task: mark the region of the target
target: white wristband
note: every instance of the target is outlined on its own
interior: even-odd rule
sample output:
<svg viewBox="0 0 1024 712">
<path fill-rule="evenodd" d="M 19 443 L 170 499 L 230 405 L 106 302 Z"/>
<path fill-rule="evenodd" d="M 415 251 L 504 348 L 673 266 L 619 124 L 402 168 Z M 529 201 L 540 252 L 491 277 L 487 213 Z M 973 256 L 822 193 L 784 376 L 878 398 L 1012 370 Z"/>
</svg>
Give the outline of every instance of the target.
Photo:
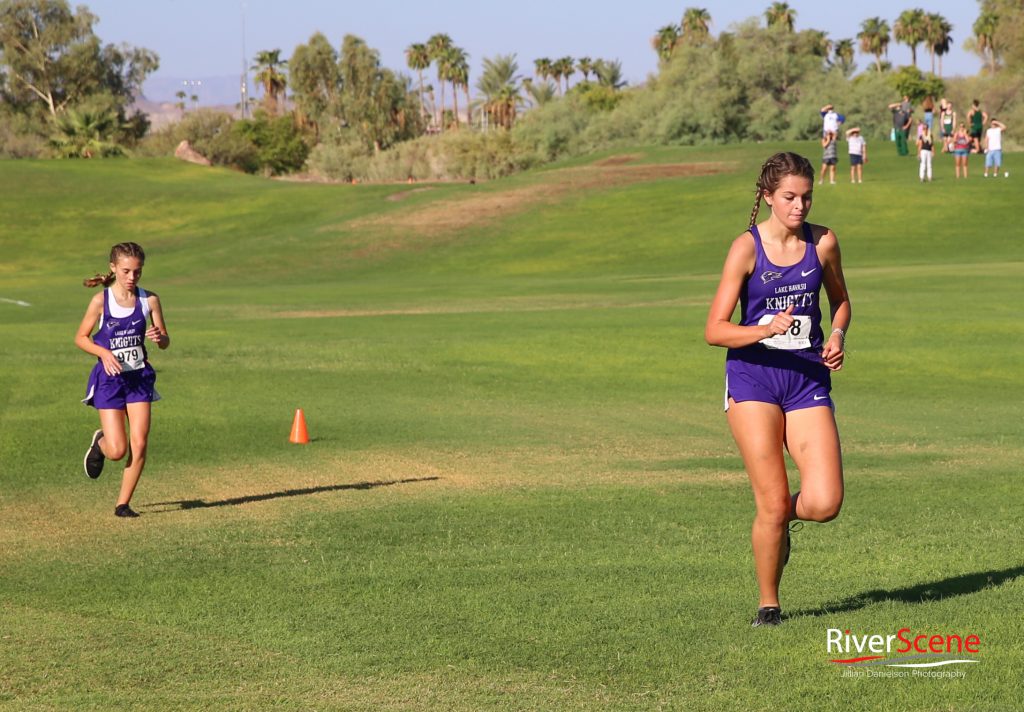
<svg viewBox="0 0 1024 712">
<path fill-rule="evenodd" d="M 834 328 L 831 333 L 834 334 L 838 333 L 841 337 L 841 341 L 845 344 L 845 332 L 843 329 L 839 328 Z"/>
</svg>

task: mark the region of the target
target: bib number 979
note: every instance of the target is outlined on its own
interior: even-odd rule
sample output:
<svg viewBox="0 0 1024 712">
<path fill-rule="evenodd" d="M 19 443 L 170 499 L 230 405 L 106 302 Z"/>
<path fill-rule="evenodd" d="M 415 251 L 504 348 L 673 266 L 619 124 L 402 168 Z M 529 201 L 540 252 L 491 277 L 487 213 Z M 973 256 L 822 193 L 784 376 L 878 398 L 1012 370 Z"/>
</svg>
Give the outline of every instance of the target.
<svg viewBox="0 0 1024 712">
<path fill-rule="evenodd" d="M 143 350 L 140 345 L 135 347 L 127 347 L 111 351 L 121 364 L 123 371 L 133 371 L 143 369 L 145 359 Z"/>
</svg>

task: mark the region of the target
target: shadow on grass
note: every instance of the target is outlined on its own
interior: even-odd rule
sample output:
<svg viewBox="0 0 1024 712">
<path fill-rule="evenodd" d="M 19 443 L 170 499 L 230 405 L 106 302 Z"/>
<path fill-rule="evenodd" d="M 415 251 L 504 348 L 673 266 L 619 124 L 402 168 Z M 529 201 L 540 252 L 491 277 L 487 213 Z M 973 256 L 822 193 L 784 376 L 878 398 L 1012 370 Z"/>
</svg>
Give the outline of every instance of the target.
<svg viewBox="0 0 1024 712">
<path fill-rule="evenodd" d="M 290 489 L 273 492 L 209 501 L 198 499 L 161 502 L 147 504 L 139 508 L 152 513 L 161 513 L 226 506 L 235 506 L 281 498 L 292 497 L 347 490 L 366 490 L 395 485 L 439 480 L 439 477 L 410 478 L 397 480 L 386 480 Z M 157 510 L 149 508 L 163 507 Z"/>
<path fill-rule="evenodd" d="M 875 603 L 890 601 L 914 604 L 973 594 L 989 588 L 994 588 L 1024 575 L 1024 565 L 1001 570 L 971 573 L 909 587 L 887 590 L 879 589 L 865 592 L 847 598 L 834 604 L 826 604 L 816 609 L 797 610 L 789 613 L 788 617 L 820 616 L 857 610 Z"/>
</svg>

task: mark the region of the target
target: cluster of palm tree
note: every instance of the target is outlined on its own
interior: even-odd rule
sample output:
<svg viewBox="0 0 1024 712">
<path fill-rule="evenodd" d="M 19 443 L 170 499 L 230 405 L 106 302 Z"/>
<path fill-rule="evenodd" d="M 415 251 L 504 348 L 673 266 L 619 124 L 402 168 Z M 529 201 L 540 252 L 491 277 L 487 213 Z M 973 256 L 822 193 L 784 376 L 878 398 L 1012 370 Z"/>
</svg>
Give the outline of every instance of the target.
<svg viewBox="0 0 1024 712">
<path fill-rule="evenodd" d="M 446 128 L 445 115 L 446 106 L 445 95 L 445 86 L 451 83 L 454 128 L 458 128 L 460 124 L 458 93 L 461 88 L 464 94 L 468 121 L 470 100 L 469 91 L 469 55 L 465 50 L 455 45 L 451 37 L 443 32 L 432 35 L 425 43 L 412 43 L 405 51 L 407 66 L 418 73 L 418 87 L 421 109 L 425 117 L 429 117 L 440 132 Z M 440 101 L 435 107 L 435 112 L 431 112 L 426 100 L 427 92 L 433 97 L 433 88 L 424 84 L 423 71 L 429 68 L 431 64 L 435 64 L 440 92 Z"/>
<path fill-rule="evenodd" d="M 863 22 L 857 36 L 861 52 L 874 55 L 876 68 L 881 72 L 891 39 L 911 48 L 912 64 L 917 67 L 917 47 L 923 44 L 931 58 L 931 72 L 936 73 L 936 58 L 938 58 L 938 74 L 942 74 L 942 56 L 948 53 L 952 45 L 952 26 L 942 15 L 915 8 L 901 13 L 890 30 L 889 22 L 879 17 L 869 18 Z M 659 28 L 651 40 L 651 45 L 662 61 L 670 60 L 675 50 L 682 45 L 698 45 L 708 40 L 711 17 L 705 8 L 691 7 L 686 9 L 679 24 L 669 24 Z M 829 40 L 823 32 L 817 31 L 820 36 L 820 55 L 834 54 L 833 64 L 842 67 L 845 73 L 852 70 L 855 48 L 853 39 Z M 995 54 L 991 44 L 999 18 L 990 12 L 983 12 L 974 26 L 975 40 L 978 49 L 989 61 L 994 72 L 995 66 Z M 797 11 L 785 2 L 774 2 L 763 12 L 767 27 L 794 32 Z"/>
<path fill-rule="evenodd" d="M 917 68 L 917 46 L 923 44 L 931 58 L 931 72 L 936 73 L 936 58 L 938 58 L 938 75 L 942 75 L 942 57 L 951 49 L 953 40 L 952 35 L 953 26 L 939 13 L 928 13 L 918 8 L 903 11 L 893 24 L 890 36 L 890 27 L 886 20 L 879 17 L 869 18 L 862 23 L 861 32 L 857 35 L 862 52 L 874 55 L 876 67 L 880 72 L 883 68 L 882 57 L 887 55 L 889 45 L 891 40 L 907 45 L 911 49 L 912 63 Z"/>
<path fill-rule="evenodd" d="M 703 44 L 710 36 L 711 16 L 707 9 L 692 7 L 685 10 L 680 24 L 668 24 L 659 29 L 651 41 L 652 47 L 663 61 L 668 61 L 677 47 L 684 44 L 693 45 Z"/>
<path fill-rule="evenodd" d="M 545 57 L 534 60 L 535 72 L 536 77 L 543 81 L 553 80 L 559 94 L 563 94 L 568 91 L 570 78 L 578 71 L 588 77 L 593 71 L 593 61 L 588 57 L 581 58 L 578 64 L 571 55 L 554 60 Z M 562 79 L 565 83 L 565 89 L 562 88 Z"/>
</svg>

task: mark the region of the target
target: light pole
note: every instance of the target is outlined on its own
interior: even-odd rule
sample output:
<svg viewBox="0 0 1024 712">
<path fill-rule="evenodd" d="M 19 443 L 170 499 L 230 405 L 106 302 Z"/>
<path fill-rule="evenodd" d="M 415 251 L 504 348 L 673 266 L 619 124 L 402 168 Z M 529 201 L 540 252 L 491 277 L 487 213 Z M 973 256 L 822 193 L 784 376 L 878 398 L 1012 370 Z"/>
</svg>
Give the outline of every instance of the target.
<svg viewBox="0 0 1024 712">
<path fill-rule="evenodd" d="M 242 71 L 240 85 L 240 104 L 241 118 L 247 118 L 249 109 L 248 102 L 248 69 L 246 55 L 246 21 L 245 14 L 247 7 L 247 3 L 242 1 L 241 6 L 242 13 L 241 17 L 242 21 Z"/>
</svg>

